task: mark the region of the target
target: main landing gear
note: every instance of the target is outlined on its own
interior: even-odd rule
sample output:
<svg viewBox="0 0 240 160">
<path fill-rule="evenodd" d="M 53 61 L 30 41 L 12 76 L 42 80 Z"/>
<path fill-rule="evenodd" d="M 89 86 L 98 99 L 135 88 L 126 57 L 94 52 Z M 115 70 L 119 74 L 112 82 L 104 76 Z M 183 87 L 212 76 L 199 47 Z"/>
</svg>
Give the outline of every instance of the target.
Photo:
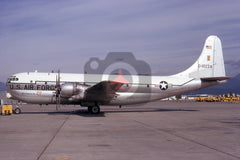
<svg viewBox="0 0 240 160">
<path fill-rule="evenodd" d="M 99 114 L 100 112 L 100 107 L 97 105 L 93 105 L 95 106 L 88 106 L 88 111 L 93 114 Z"/>
</svg>

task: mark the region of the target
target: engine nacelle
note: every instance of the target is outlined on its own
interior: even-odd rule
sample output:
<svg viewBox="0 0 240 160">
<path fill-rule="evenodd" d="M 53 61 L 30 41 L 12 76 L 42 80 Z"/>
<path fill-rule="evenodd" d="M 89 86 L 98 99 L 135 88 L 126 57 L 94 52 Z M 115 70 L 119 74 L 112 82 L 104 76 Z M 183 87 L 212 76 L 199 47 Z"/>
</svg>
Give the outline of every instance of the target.
<svg viewBox="0 0 240 160">
<path fill-rule="evenodd" d="M 74 96 L 81 95 L 81 97 L 78 96 L 79 99 L 82 99 L 84 97 L 84 93 L 87 88 L 88 87 L 79 83 L 74 83 L 74 82 L 72 83 L 66 83 L 62 84 L 61 89 L 61 97 L 70 98 Z"/>
</svg>

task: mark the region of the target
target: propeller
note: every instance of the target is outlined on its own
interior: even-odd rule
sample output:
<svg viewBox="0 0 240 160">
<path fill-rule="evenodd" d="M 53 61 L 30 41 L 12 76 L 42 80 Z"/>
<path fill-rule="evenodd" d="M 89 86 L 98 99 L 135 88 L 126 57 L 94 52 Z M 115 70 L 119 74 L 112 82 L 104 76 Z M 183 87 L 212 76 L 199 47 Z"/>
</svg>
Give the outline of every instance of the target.
<svg viewBox="0 0 240 160">
<path fill-rule="evenodd" d="M 61 98 L 60 100 L 61 96 L 60 98 L 61 92 L 60 77 L 60 70 L 58 70 L 58 74 L 56 76 L 56 86 L 55 90 L 56 102 L 56 109 L 57 111 L 60 106 L 60 104 L 61 100 L 60 102 Z"/>
</svg>

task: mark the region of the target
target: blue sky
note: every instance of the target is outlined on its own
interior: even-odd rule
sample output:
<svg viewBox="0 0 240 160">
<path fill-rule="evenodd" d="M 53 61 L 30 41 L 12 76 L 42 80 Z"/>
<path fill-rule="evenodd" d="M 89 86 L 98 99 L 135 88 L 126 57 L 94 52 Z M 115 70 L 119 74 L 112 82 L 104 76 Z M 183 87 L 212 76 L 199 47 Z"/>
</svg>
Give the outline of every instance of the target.
<svg viewBox="0 0 240 160">
<path fill-rule="evenodd" d="M 239 69 L 240 65 L 240 0 L 215 0 L 211 1 L 203 0 L 199 1 L 185 0 L 171 0 L 167 1 L 151 0 L 123 0 L 119 1 L 115 0 L 48 0 L 37 1 L 23 0 L 19 1 L 15 0 L 10 1 L 6 0 L 0 0 L 0 6 L 0 81 L 6 81 L 7 77 L 15 73 L 22 72 L 32 71 L 36 70 L 46 72 L 59 69 L 63 72 L 82 73 L 84 64 L 92 57 L 99 57 L 99 59 L 104 59 L 108 52 L 117 52 L 124 51 L 133 52 L 136 58 L 146 61 L 151 67 L 153 73 L 160 75 L 168 75 L 176 73 L 186 69 L 197 59 L 201 52 L 205 39 L 210 35 L 217 35 L 222 41 L 227 73 L 230 77 L 240 73 Z"/>
</svg>

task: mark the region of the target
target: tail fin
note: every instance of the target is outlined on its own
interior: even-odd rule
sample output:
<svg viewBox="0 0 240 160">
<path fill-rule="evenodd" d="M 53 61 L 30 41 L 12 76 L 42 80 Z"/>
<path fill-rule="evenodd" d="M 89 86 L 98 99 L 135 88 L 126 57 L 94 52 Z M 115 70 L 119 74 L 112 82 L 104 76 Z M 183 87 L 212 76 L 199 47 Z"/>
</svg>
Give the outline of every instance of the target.
<svg viewBox="0 0 240 160">
<path fill-rule="evenodd" d="M 189 68 L 186 70 L 176 75 L 181 75 L 188 76 L 191 78 L 198 78 L 212 80 L 219 80 L 228 79 L 226 76 L 225 71 L 223 55 L 222 50 L 221 40 L 216 36 L 209 36 L 206 40 L 201 54 L 197 61 Z"/>
</svg>

